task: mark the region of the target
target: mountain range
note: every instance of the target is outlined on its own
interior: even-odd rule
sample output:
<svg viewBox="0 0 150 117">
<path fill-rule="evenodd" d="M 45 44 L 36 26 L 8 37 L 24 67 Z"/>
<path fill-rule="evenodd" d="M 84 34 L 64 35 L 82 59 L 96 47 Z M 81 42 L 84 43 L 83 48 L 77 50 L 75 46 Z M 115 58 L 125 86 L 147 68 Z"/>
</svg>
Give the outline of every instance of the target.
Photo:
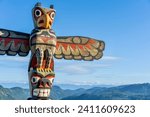
<svg viewBox="0 0 150 117">
<path fill-rule="evenodd" d="M 74 90 L 66 89 L 62 89 L 58 86 L 53 86 L 51 93 L 51 97 L 50 98 L 54 100 L 150 100 L 150 85 L 149 83 L 145 83 L 143 84 L 136 84 L 126 85 L 111 87 L 95 87 L 87 89 L 81 88 Z M 24 89 L 19 87 L 7 88 L 0 86 L 0 99 L 3 100 L 26 100 L 29 96 L 29 89 Z"/>
</svg>

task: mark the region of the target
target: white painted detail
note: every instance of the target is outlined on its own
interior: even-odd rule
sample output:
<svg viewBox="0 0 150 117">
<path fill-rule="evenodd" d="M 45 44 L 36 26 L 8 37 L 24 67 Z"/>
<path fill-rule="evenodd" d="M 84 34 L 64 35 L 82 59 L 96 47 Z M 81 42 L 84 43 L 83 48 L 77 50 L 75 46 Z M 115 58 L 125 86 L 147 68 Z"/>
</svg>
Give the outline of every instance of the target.
<svg viewBox="0 0 150 117">
<path fill-rule="evenodd" d="M 4 34 L 1 30 L 0 32 L 0 36 L 2 36 Z"/>
<path fill-rule="evenodd" d="M 50 89 L 42 89 L 36 88 L 38 89 L 34 89 L 33 92 L 33 96 L 44 97 L 48 97 L 50 94 Z"/>
</svg>

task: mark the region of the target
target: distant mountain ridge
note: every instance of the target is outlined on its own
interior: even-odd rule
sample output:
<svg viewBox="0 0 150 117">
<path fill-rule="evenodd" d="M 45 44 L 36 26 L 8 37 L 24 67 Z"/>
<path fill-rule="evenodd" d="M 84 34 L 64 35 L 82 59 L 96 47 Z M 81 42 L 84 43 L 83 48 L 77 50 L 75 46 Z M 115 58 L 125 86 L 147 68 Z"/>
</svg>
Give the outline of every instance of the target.
<svg viewBox="0 0 150 117">
<path fill-rule="evenodd" d="M 126 85 L 114 87 L 108 88 L 101 88 L 97 87 L 86 90 L 87 91 L 82 94 L 78 96 L 71 96 L 63 98 L 65 100 L 150 100 L 150 84 L 148 83 L 144 83 L 146 84 L 138 84 Z"/>
<path fill-rule="evenodd" d="M 89 85 L 85 84 L 80 85 L 82 84 L 59 84 L 55 83 L 56 86 L 58 86 L 63 89 L 69 89 L 73 90 L 81 88 L 90 89 L 88 88 L 99 87 L 113 87 L 113 85 L 109 85 L 99 84 L 87 84 Z M 1 85 L 6 88 L 18 87 L 25 88 L 25 89 L 29 88 L 29 84 L 26 82 L 0 82 Z"/>
<path fill-rule="evenodd" d="M 88 89 L 84 89 L 82 88 L 74 90 L 70 90 L 68 89 L 66 90 L 62 89 L 58 86 L 53 86 L 51 94 L 51 98 L 55 100 L 61 99 L 64 100 L 150 100 L 150 85 L 149 83 L 145 83 L 143 84 L 139 84 L 125 85 L 113 87 L 96 87 Z M 29 96 L 29 90 L 18 87 L 10 88 L 5 88 L 1 86 L 0 87 L 0 99 L 3 100 L 26 100 Z"/>
</svg>

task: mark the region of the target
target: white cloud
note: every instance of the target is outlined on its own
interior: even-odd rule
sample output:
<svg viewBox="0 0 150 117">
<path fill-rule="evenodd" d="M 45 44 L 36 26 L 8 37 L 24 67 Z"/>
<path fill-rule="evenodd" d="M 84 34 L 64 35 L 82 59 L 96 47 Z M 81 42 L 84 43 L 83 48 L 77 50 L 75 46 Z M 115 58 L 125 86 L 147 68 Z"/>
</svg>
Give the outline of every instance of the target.
<svg viewBox="0 0 150 117">
<path fill-rule="evenodd" d="M 92 80 L 88 81 L 90 80 L 86 81 L 79 81 L 75 80 L 77 81 L 73 80 L 63 81 L 55 80 L 54 84 L 56 85 L 63 84 L 76 85 L 80 86 L 83 85 L 94 86 L 98 85 L 105 86 L 112 86 L 119 85 L 121 84 L 111 83 L 104 83 L 100 81 L 90 81 Z"/>
<path fill-rule="evenodd" d="M 110 56 L 105 56 L 101 58 L 103 59 L 102 60 L 112 61 L 122 59 L 120 57 Z"/>
<path fill-rule="evenodd" d="M 60 72 L 71 75 L 83 75 L 87 74 L 86 75 L 94 73 L 99 70 L 102 69 L 100 70 L 105 69 L 109 69 L 112 65 L 113 61 L 119 60 L 120 59 L 119 57 L 109 56 L 104 56 L 101 60 L 89 61 L 73 61 L 61 60 L 63 61 L 59 60 L 55 61 L 56 62 L 55 66 L 56 72 Z"/>
</svg>

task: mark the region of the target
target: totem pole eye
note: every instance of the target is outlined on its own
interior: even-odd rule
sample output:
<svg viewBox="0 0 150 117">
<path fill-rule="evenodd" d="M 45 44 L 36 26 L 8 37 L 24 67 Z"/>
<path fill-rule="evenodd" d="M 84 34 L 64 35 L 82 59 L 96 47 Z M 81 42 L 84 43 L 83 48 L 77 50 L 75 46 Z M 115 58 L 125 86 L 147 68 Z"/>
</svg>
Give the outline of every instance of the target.
<svg viewBox="0 0 150 117">
<path fill-rule="evenodd" d="M 40 17 L 42 14 L 41 10 L 37 9 L 36 11 L 35 9 L 35 15 L 36 17 Z"/>
<path fill-rule="evenodd" d="M 32 83 L 34 84 L 38 82 L 39 78 L 35 77 L 32 77 L 31 80 Z"/>
<path fill-rule="evenodd" d="M 55 12 L 51 12 L 50 14 L 50 18 L 53 19 L 54 19 L 55 15 Z"/>
<path fill-rule="evenodd" d="M 54 82 L 54 78 L 51 78 L 49 79 L 52 84 Z"/>
</svg>

